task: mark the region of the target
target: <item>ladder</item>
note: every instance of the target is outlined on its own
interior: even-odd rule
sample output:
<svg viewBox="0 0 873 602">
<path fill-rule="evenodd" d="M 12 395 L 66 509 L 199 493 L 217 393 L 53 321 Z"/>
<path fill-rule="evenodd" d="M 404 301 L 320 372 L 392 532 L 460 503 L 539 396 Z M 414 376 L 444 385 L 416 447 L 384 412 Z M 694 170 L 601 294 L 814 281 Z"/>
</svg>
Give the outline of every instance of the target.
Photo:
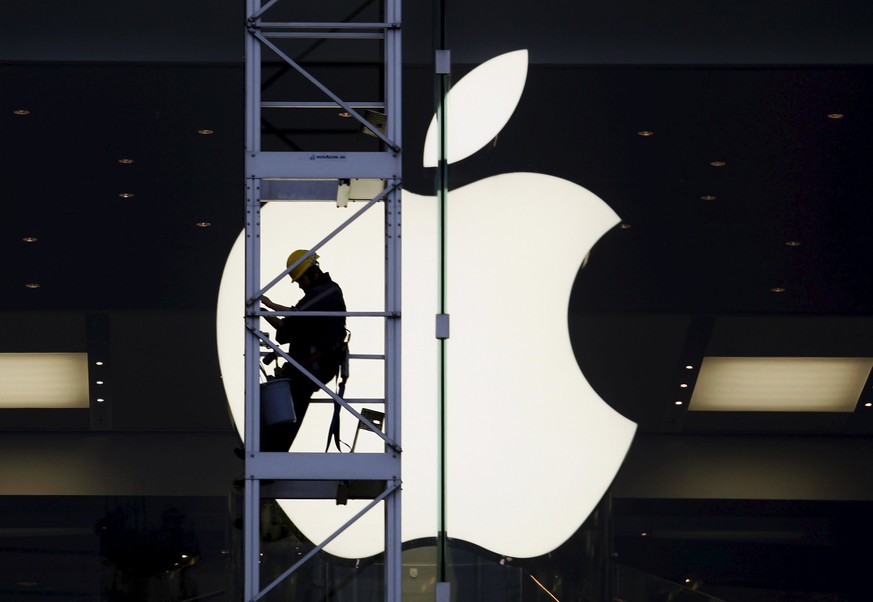
<svg viewBox="0 0 873 602">
<path fill-rule="evenodd" d="M 357 519 L 381 506 L 384 514 L 384 597 L 389 602 L 401 600 L 400 294 L 401 86 L 400 0 L 376 0 L 357 7 L 345 2 L 320 3 L 297 0 L 246 0 L 246 106 L 245 351 L 244 601 L 269 600 L 268 594 Z M 353 405 L 325 387 L 323 391 L 341 406 L 341 412 L 382 438 L 382 453 L 260 452 L 260 360 L 264 346 L 279 354 L 283 353 L 262 329 L 264 311 L 257 299 L 289 272 L 291 266 L 264 285 L 261 274 L 261 209 L 265 202 L 308 200 L 345 203 L 356 183 L 380 182 L 361 209 L 325 238 L 306 244 L 314 252 L 334 237 L 345 235 L 344 228 L 377 203 L 384 207 L 385 307 L 345 312 L 343 316 L 379 318 L 384 322 L 384 354 L 374 359 L 384 362 L 384 410 L 374 424 L 373 414 L 359 412 Z M 270 583 L 263 583 L 260 567 L 260 513 L 262 496 L 286 499 L 335 499 L 342 504 L 347 497 L 369 500 L 364 510 L 311 550 Z M 343 138 L 318 125 L 339 112 L 367 137 L 364 151 L 330 147 Z M 376 98 L 346 100 L 363 90 Z M 347 81 L 336 81 L 337 71 L 350 75 Z"/>
</svg>

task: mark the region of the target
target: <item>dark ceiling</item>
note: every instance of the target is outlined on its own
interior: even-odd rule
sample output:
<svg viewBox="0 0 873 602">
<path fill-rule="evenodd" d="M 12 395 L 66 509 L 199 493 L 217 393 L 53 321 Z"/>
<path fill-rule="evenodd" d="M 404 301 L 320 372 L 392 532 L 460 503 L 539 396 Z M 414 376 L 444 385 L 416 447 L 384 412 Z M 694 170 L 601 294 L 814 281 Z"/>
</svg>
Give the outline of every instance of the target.
<svg viewBox="0 0 873 602">
<path fill-rule="evenodd" d="M 497 172 L 538 171 L 575 181 L 603 198 L 624 220 L 595 247 L 570 300 L 569 319 L 574 347 L 588 378 L 604 399 L 639 425 L 640 436 L 830 437 L 867 439 L 873 426 L 862 404 L 853 415 L 765 414 L 691 415 L 672 406 L 681 365 L 704 355 L 873 356 L 873 250 L 870 245 L 873 132 L 873 6 L 863 2 L 659 3 L 624 0 L 597 7 L 562 0 L 495 15 L 489 2 L 448 3 L 448 30 L 456 77 L 493 55 L 528 47 L 532 63 L 522 100 L 512 119 L 489 147 L 449 169 L 453 188 Z M 212 317 L 224 261 L 243 224 L 244 74 L 243 69 L 244 3 L 228 0 L 91 3 L 78 1 L 19 4 L 0 21 L 0 174 L 6 211 L 0 226 L 2 351 L 67 350 L 89 339 L 77 332 L 83 316 L 107 315 L 122 325 L 111 354 L 153 371 L 150 389 L 139 370 L 118 368 L 115 387 L 114 431 L 165 430 L 148 409 L 171 405 L 181 418 L 173 430 L 199 430 L 204 407 L 184 407 L 192 374 L 214 396 L 204 430 L 230 433 L 231 426 L 221 406 Z M 702 557 L 698 546 L 725 544 L 704 533 L 747 533 L 761 556 L 766 545 L 794 559 L 794 567 L 768 564 L 770 575 L 748 570 L 754 559 L 722 572 L 724 584 L 831 591 L 856 539 L 842 517 L 861 518 L 871 498 L 838 501 L 780 500 L 655 501 L 628 497 L 615 503 L 628 535 L 639 521 L 662 525 L 664 532 L 695 531 L 690 537 L 664 535 L 665 546 Z M 404 35 L 404 187 L 425 194 L 433 188 L 433 173 L 420 167 L 420 148 L 432 111 L 431 31 L 429 6 L 407 2 Z M 623 540 L 630 563 L 672 578 L 675 567 L 660 567 L 655 559 L 674 558 L 661 549 Z M 316 131 L 265 130 L 277 140 L 330 135 L 360 145 L 357 131 L 340 118 Z M 148 345 L 178 348 L 185 367 L 157 363 Z M 791 549 L 765 533 L 820 532 L 823 523 L 827 537 L 801 537 Z M 7 415 L 6 429 L 39 429 L 21 413 Z M 800 576 L 825 556 L 823 584 Z M 315 48 L 308 59 L 326 69 L 342 69 Z M 149 338 L 153 326 L 184 338 L 162 343 Z M 185 391 L 169 400 L 155 400 L 159 386 Z M 736 548 L 718 557 L 740 563 L 748 548 Z M 535 286 L 537 275 L 527 275 L 519 286 Z"/>
</svg>

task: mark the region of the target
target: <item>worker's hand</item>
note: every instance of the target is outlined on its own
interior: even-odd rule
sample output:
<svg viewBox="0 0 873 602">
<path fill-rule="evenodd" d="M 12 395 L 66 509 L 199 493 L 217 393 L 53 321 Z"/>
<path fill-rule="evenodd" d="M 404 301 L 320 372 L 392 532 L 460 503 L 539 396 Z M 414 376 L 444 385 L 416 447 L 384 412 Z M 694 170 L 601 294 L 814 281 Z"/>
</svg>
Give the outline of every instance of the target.
<svg viewBox="0 0 873 602">
<path fill-rule="evenodd" d="M 260 299 L 261 303 L 270 309 L 277 311 L 284 311 L 288 309 L 286 307 L 273 302 L 266 296 L 262 296 Z"/>
<path fill-rule="evenodd" d="M 263 306 L 274 311 L 281 311 L 285 308 L 274 303 L 267 296 L 261 296 L 260 301 Z M 273 328 L 279 329 L 282 323 L 282 319 L 278 317 L 270 315 L 271 316 L 263 316 Z"/>
<path fill-rule="evenodd" d="M 266 296 L 261 296 L 260 301 L 263 305 L 270 309 L 274 311 L 289 311 L 291 308 L 275 303 Z"/>
</svg>

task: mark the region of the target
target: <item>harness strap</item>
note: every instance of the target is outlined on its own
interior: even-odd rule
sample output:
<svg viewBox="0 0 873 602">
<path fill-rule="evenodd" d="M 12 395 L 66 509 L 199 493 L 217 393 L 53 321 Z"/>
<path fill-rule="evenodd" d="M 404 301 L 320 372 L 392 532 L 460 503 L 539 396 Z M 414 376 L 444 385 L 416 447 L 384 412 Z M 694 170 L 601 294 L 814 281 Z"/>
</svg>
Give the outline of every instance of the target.
<svg viewBox="0 0 873 602">
<path fill-rule="evenodd" d="M 339 403 L 334 402 L 333 412 L 329 428 L 325 451 L 326 453 L 328 451 L 332 438 L 336 449 L 340 452 L 342 452 L 340 445 L 340 413 L 341 407 Z M 343 397 L 345 386 L 345 381 L 344 379 L 340 381 L 338 388 L 338 396 Z"/>
<path fill-rule="evenodd" d="M 340 442 L 340 415 L 341 405 L 334 400 L 333 412 L 329 428 L 325 451 L 326 453 L 330 446 L 331 439 L 333 439 L 336 449 L 341 453 Z M 348 343 L 344 342 L 342 346 L 343 359 L 340 365 L 339 378 L 337 393 L 338 397 L 343 398 L 346 384 L 349 374 L 349 354 Z"/>
</svg>

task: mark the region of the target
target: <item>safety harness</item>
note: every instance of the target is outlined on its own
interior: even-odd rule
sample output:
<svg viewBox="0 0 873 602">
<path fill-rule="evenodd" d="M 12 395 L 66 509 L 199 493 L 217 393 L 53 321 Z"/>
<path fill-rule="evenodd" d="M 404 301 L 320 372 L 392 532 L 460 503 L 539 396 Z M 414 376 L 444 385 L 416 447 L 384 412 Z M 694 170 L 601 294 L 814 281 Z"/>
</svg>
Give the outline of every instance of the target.
<svg viewBox="0 0 873 602">
<path fill-rule="evenodd" d="M 351 335 L 349 330 L 346 329 L 347 336 L 343 342 L 340 351 L 342 355 L 338 377 L 337 396 L 343 399 L 346 384 L 349 374 L 349 343 Z M 332 439 L 337 450 L 341 452 L 340 443 L 340 414 L 341 406 L 338 402 L 334 401 L 333 413 L 330 424 L 326 443 L 325 452 L 328 451 Z M 348 448 L 348 445 L 344 443 Z"/>
</svg>

